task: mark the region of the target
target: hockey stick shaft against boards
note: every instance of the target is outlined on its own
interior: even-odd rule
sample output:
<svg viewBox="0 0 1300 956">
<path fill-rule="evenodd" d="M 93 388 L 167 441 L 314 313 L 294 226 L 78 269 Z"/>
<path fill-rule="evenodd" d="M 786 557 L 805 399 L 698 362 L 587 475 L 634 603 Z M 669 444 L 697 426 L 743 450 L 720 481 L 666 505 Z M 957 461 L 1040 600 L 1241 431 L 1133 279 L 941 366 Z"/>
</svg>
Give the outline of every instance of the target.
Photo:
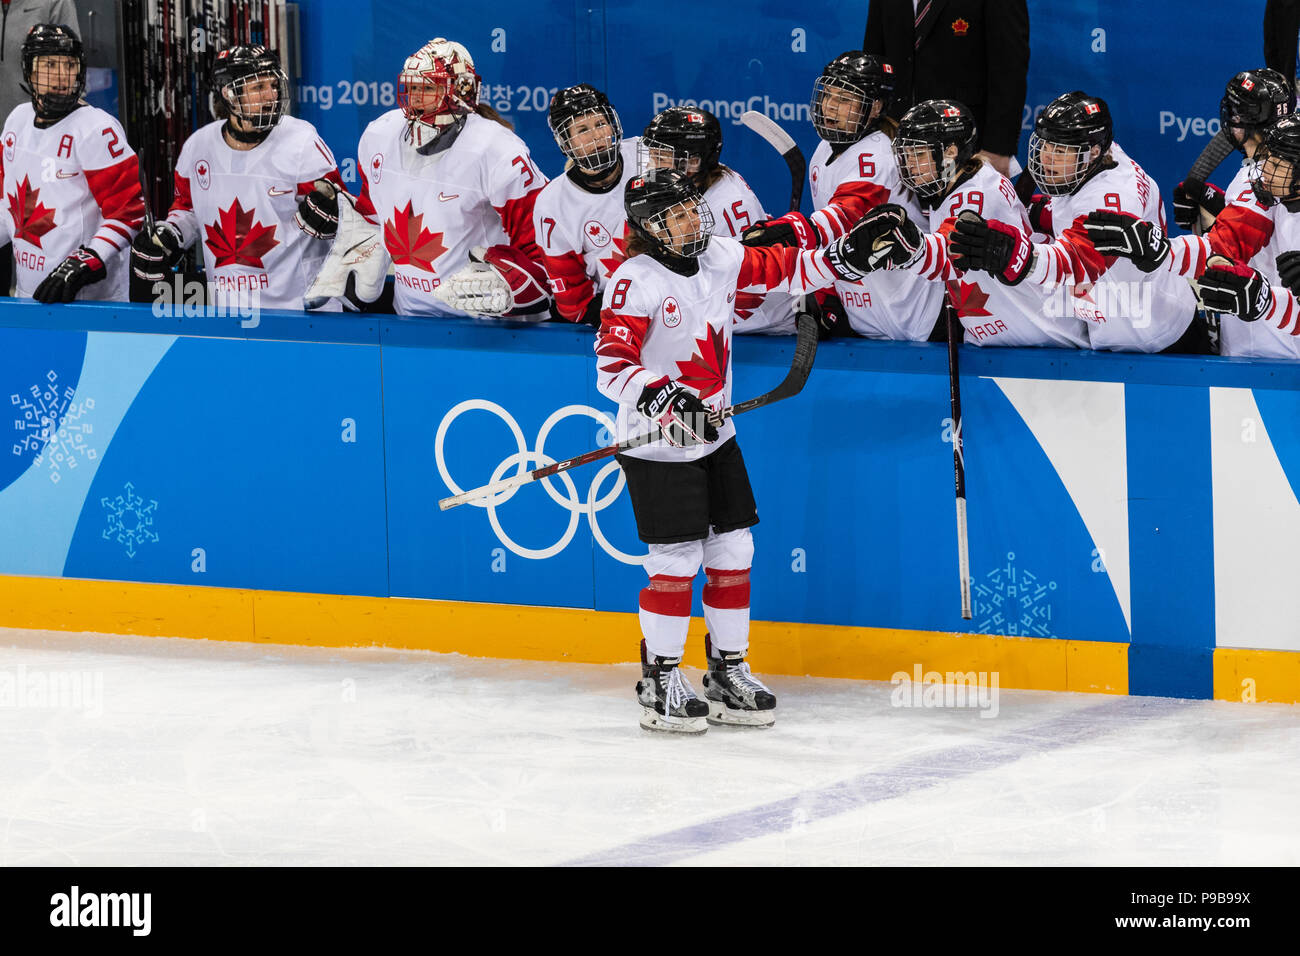
<svg viewBox="0 0 1300 956">
<path fill-rule="evenodd" d="M 462 504 L 509 492 L 526 484 L 648 444 L 661 437 L 658 429 L 629 438 L 616 444 L 593 450 L 577 456 L 440 500 L 438 504 L 440 510 L 444 511 Z M 811 315 L 801 314 L 797 318 L 797 335 L 792 365 L 784 380 L 775 388 L 762 395 L 717 411 L 713 418 L 718 425 L 735 416 L 799 394 L 809 376 L 817 349 L 817 322 Z"/>
<path fill-rule="evenodd" d="M 959 376 L 959 359 L 958 346 L 962 328 L 957 319 L 956 311 L 946 300 L 943 309 L 947 324 L 948 356 L 956 505 L 956 520 L 961 607 L 961 615 L 964 620 L 972 619 L 972 607 L 965 485 L 964 452 Z"/>
</svg>

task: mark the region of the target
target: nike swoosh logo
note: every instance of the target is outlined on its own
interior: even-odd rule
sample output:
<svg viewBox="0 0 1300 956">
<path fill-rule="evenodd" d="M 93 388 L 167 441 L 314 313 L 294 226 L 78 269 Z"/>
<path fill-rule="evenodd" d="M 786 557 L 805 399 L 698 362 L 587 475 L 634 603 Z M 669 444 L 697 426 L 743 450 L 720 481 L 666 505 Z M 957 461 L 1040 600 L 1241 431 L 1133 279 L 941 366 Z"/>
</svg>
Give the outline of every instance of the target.
<svg viewBox="0 0 1300 956">
<path fill-rule="evenodd" d="M 274 187 L 268 187 L 268 195 L 272 197 L 287 195 L 294 192 L 294 189 L 278 189 Z"/>
<path fill-rule="evenodd" d="M 440 192 L 437 199 L 441 202 L 446 202 L 454 199 L 459 198 L 459 194 L 454 194 L 449 196 L 444 194 L 445 193 Z"/>
<path fill-rule="evenodd" d="M 56 177 L 60 179 L 67 179 L 74 178 L 80 173 L 76 171 L 70 173 L 66 173 L 61 170 L 56 170 Z"/>
</svg>

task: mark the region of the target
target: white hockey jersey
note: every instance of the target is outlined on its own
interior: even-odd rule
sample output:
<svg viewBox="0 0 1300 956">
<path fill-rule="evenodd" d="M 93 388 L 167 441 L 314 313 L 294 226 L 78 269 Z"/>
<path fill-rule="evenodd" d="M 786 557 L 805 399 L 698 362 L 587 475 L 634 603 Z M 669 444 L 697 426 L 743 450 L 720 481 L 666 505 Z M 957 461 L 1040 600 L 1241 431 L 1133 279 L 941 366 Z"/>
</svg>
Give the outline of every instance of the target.
<svg viewBox="0 0 1300 956">
<path fill-rule="evenodd" d="M 1148 276 L 1126 258 L 1106 257 L 1095 251 L 1082 222 L 1093 211 L 1121 212 L 1166 228 L 1159 186 L 1115 143 L 1109 151 L 1117 166 L 1094 175 L 1073 194 L 1053 197 L 1050 204 L 1053 241 L 1034 245 L 1036 259 L 1023 284 L 1034 284 L 1048 292 L 1048 304 L 1061 314 L 1069 307 L 1086 324 L 1091 349 L 1155 353 L 1175 343 L 1185 333 L 1196 311 L 1196 300 L 1186 280 L 1159 270 Z"/>
<path fill-rule="evenodd" d="M 901 184 L 889 137 L 878 129 L 831 160 L 831 144 L 822 141 L 814 152 L 809 171 L 811 200 L 816 209 L 810 218 L 817 230 L 820 245 L 824 246 L 845 232 L 870 209 L 885 202 L 903 206 L 918 226 L 924 227 L 927 221 L 917 201 Z M 938 319 L 943 299 L 943 286 L 901 269 L 874 272 L 858 282 L 836 281 L 835 291 L 843 304 L 851 327 L 860 335 L 876 339 L 923 341 L 928 337 Z"/>
<path fill-rule="evenodd" d="M 33 105 L 23 102 L 10 113 L 0 137 L 4 149 L 0 172 L 6 202 L 0 217 L 0 241 L 12 240 L 17 296 L 30 298 L 39 284 L 68 256 L 84 245 L 94 251 L 106 265 L 106 278 L 83 288 L 77 295 L 79 300 L 126 301 L 130 245 L 143 220 L 144 208 L 138 161 L 117 118 L 97 108 L 83 105 L 45 129 L 36 128 Z"/>
<path fill-rule="evenodd" d="M 948 235 L 959 212 L 969 209 L 985 218 L 1016 227 L 1026 238 L 1032 233 L 1026 212 L 1008 179 L 985 163 L 978 171 L 959 185 L 928 214 L 933 232 L 923 237 L 923 247 L 917 258 L 905 268 L 925 277 L 946 282 L 950 300 L 966 330 L 965 343 L 990 346 L 1089 347 L 1084 323 L 1071 310 L 1054 309 L 1042 290 L 1027 279 L 1012 287 L 982 271 L 963 272 L 955 266 L 948 252 Z"/>
<path fill-rule="evenodd" d="M 534 229 L 558 312 L 571 321 L 580 320 L 592 298 L 600 295 L 609 277 L 626 258 L 624 187 L 637 173 L 637 150 L 639 138 L 624 139 L 620 146 L 623 168 L 619 181 L 605 192 L 597 193 L 584 189 L 565 174 L 549 182 L 538 194 L 533 211 Z"/>
<path fill-rule="evenodd" d="M 729 168 L 721 178 L 705 191 L 704 197 L 715 219 L 713 235 L 738 239 L 750 226 L 767 218 L 759 199 L 740 174 Z M 737 334 L 793 334 L 795 330 L 795 315 L 798 299 L 778 293 L 768 295 L 752 292 L 739 292 L 736 297 L 734 308 Z"/>
<path fill-rule="evenodd" d="M 1267 208 L 1258 202 L 1250 186 L 1252 166 L 1247 162 L 1235 176 L 1225 193 L 1227 204 L 1205 236 L 1182 236 L 1170 240 L 1171 253 L 1164 265 L 1164 270 L 1175 277 L 1194 278 L 1203 273 L 1209 256 L 1218 254 L 1258 270 L 1274 288 L 1274 303 L 1269 315 L 1258 321 L 1248 322 L 1231 315 L 1220 315 L 1220 355 L 1292 360 L 1300 358 L 1300 311 L 1293 296 L 1281 286 L 1275 259 L 1281 252 L 1300 250 L 1300 213 L 1288 212 L 1281 203 Z"/>
<path fill-rule="evenodd" d="M 311 190 L 316 179 L 327 178 L 343 188 L 334 158 L 311 123 L 285 115 L 262 143 L 249 150 L 234 150 L 222 136 L 223 121 L 212 122 L 195 131 L 184 144 L 177 162 L 173 202 L 167 220 L 179 229 L 185 246 L 197 243 L 203 254 L 210 291 L 221 296 L 243 297 L 255 292 L 257 306 L 268 309 L 303 310 L 303 294 L 317 275 L 331 243 L 310 237 L 295 225 L 294 218 L 301 197 Z M 341 308 L 336 301 L 329 310 Z"/>
<path fill-rule="evenodd" d="M 802 251 L 787 247 L 747 248 L 727 237 L 715 236 L 699 259 L 699 272 L 689 277 L 675 273 L 647 255 L 634 256 L 619 267 L 603 294 L 602 324 L 596 342 L 598 390 L 619 405 L 617 433 L 624 438 L 656 430 L 656 426 L 635 410 L 644 386 L 665 376 L 694 391 L 705 403 L 716 409 L 731 404 L 733 311 L 735 298 L 744 291 L 794 296 L 829 287 L 834 278 L 822 251 Z M 726 421 L 715 444 L 675 448 L 660 440 L 628 452 L 631 456 L 658 461 L 690 461 L 705 456 L 735 434 L 734 423 Z"/>
<path fill-rule="evenodd" d="M 400 110 L 390 110 L 368 125 L 358 145 L 362 190 L 357 209 L 381 224 L 385 245 L 393 261 L 395 273 L 395 307 L 397 314 L 464 317 L 468 314 L 450 308 L 432 295 L 442 279 L 455 273 L 468 263 L 470 250 L 476 246 L 511 245 L 540 266 L 543 256 L 535 241 L 533 212 L 536 199 L 548 179 L 534 164 L 524 142 L 506 127 L 476 114 L 467 115 L 465 125 L 451 146 L 433 155 L 421 155 L 404 140 L 406 121 Z"/>
</svg>

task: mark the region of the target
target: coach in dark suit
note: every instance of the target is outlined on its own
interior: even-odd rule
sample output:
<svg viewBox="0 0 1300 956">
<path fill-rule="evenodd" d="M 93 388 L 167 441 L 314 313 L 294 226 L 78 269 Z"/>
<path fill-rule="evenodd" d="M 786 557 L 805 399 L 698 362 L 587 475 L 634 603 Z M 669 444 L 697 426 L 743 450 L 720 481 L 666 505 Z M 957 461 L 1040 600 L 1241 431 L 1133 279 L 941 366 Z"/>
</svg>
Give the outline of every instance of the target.
<svg viewBox="0 0 1300 956">
<path fill-rule="evenodd" d="M 955 98 L 972 110 L 978 125 L 982 156 L 1005 174 L 1018 148 L 1029 58 L 1029 19 L 1025 0 L 870 0 L 863 50 L 883 57 L 896 70 L 897 96 L 891 115 L 897 118 L 914 103 L 937 98 Z"/>
<path fill-rule="evenodd" d="M 1291 82 L 1297 77 L 1297 44 L 1300 33 L 1300 0 L 1267 0 L 1263 26 L 1265 63 L 1267 67 L 1279 71 Z"/>
</svg>

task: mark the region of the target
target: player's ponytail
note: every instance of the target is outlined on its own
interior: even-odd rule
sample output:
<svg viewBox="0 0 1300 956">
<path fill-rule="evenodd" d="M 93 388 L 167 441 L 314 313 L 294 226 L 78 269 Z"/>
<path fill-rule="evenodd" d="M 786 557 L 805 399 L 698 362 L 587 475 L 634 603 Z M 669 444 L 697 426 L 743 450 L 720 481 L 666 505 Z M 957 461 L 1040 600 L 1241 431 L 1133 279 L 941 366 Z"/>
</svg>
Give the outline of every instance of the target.
<svg viewBox="0 0 1300 956">
<path fill-rule="evenodd" d="M 897 120 L 889 116 L 882 116 L 878 121 L 877 128 L 886 135 L 891 142 L 895 139 L 899 128 L 899 124 Z"/>
<path fill-rule="evenodd" d="M 479 103 L 475 108 L 475 112 L 480 116 L 486 119 L 494 121 L 512 131 L 514 130 L 513 124 L 500 115 L 494 108 L 487 104 L 483 103 Z"/>
</svg>

